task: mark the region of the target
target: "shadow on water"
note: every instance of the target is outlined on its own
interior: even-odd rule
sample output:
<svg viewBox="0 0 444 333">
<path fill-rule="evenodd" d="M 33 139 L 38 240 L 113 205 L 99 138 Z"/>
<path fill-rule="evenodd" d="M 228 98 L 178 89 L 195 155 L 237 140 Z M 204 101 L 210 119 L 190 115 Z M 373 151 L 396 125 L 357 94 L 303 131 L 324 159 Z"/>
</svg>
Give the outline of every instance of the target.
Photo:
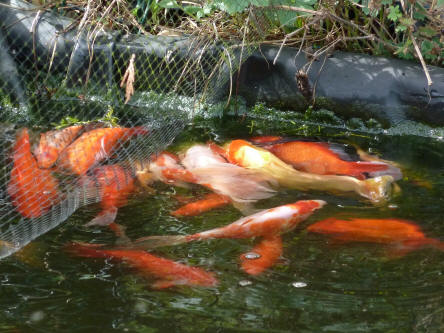
<svg viewBox="0 0 444 333">
<path fill-rule="evenodd" d="M 354 143 L 387 159 L 397 161 L 404 167 L 405 177 L 399 183 L 403 193 L 392 199 L 389 206 L 374 207 L 352 197 L 337 197 L 321 193 L 302 193 L 295 191 L 283 191 L 277 196 L 259 203 L 259 207 L 267 208 L 301 199 L 316 198 L 328 201 L 328 205 L 299 226 L 296 230 L 284 236 L 284 253 L 278 265 L 258 277 L 251 277 L 239 270 L 238 257 L 254 245 L 255 240 L 210 240 L 154 250 L 155 254 L 214 272 L 221 283 L 215 288 L 177 287 L 160 291 L 149 288 L 152 282 L 124 264 L 102 259 L 75 258 L 63 252 L 63 245 L 71 241 L 113 244 L 116 237 L 106 228 L 87 228 L 83 226 L 98 212 L 98 205 L 87 206 L 80 209 L 64 224 L 39 238 L 21 252 L 0 262 L 0 308 L 0 331 L 11 332 L 90 332 L 95 331 L 120 332 L 442 332 L 444 328 L 444 253 L 428 248 L 415 251 L 403 257 L 391 258 L 383 246 L 363 243 L 347 244 L 334 243 L 326 237 L 305 232 L 305 228 L 315 221 L 339 213 L 346 213 L 364 217 L 394 217 L 412 220 L 419 224 L 427 236 L 442 239 L 444 232 L 444 201 L 442 194 L 444 187 L 444 143 L 438 140 L 414 135 L 379 135 L 327 128 L 312 129 L 295 124 L 266 122 L 247 120 L 203 121 L 188 129 L 176 141 L 172 149 L 180 149 L 191 142 L 213 140 L 220 142 L 232 138 L 281 133 L 302 137 Z M 119 210 L 117 221 L 126 227 L 129 238 L 161 234 L 186 234 L 225 225 L 239 218 L 241 214 L 232 207 L 222 208 L 194 218 L 174 218 L 169 213 L 180 205 L 172 198 L 176 194 L 193 195 L 202 193 L 202 189 L 178 189 L 157 183 L 155 195 L 135 195 L 127 206 Z"/>
</svg>

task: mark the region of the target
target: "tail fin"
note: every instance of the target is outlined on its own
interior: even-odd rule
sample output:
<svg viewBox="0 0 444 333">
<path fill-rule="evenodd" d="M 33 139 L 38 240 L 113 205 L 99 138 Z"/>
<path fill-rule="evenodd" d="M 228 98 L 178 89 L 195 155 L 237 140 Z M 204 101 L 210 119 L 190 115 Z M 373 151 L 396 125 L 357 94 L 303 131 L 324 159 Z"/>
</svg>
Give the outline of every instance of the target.
<svg viewBox="0 0 444 333">
<path fill-rule="evenodd" d="M 187 242 L 190 240 L 188 236 L 180 235 L 173 235 L 169 236 L 152 236 L 140 238 L 136 240 L 131 244 L 124 247 L 131 249 L 141 249 L 146 250 L 166 246 L 172 246 L 182 244 Z"/>
<path fill-rule="evenodd" d="M 392 192 L 392 184 L 395 179 L 391 176 L 386 175 L 383 176 L 372 178 L 362 181 L 362 185 L 360 190 L 360 194 L 370 200 L 374 203 L 383 203 L 387 201 L 390 197 Z"/>
<path fill-rule="evenodd" d="M 107 209 L 102 211 L 94 218 L 89 222 L 84 225 L 86 226 L 90 226 L 97 225 L 104 226 L 109 225 L 114 222 L 117 214 L 118 209 L 115 207 L 111 207 Z"/>
<path fill-rule="evenodd" d="M 70 243 L 65 246 L 65 250 L 71 254 L 82 257 L 99 258 L 106 258 L 110 256 L 103 252 L 99 249 L 104 245 L 100 244 L 92 244 L 76 242 L 71 242 L 73 243 Z"/>
</svg>

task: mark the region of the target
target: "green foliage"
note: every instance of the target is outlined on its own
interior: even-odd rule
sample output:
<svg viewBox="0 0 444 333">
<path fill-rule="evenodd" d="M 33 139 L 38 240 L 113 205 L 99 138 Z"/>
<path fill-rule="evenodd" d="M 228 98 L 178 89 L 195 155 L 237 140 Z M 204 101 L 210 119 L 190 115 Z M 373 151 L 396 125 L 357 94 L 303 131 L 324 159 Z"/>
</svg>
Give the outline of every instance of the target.
<svg viewBox="0 0 444 333">
<path fill-rule="evenodd" d="M 68 116 L 64 118 L 58 123 L 52 123 L 55 129 L 60 129 L 71 126 L 76 125 L 82 125 L 92 123 L 101 123 L 109 127 L 115 127 L 119 126 L 118 123 L 118 118 L 113 116 L 113 109 L 110 107 L 107 113 L 102 117 L 96 119 L 84 121 L 77 119 L 79 118 Z"/>
</svg>

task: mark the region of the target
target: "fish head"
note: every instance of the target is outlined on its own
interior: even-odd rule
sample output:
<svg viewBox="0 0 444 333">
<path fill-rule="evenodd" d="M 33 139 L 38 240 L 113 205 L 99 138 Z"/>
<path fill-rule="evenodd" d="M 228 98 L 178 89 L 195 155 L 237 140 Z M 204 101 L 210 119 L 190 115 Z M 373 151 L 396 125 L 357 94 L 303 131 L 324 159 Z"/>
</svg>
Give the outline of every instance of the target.
<svg viewBox="0 0 444 333">
<path fill-rule="evenodd" d="M 310 214 L 314 211 L 321 208 L 328 203 L 322 200 L 302 200 L 293 204 L 294 207 L 298 209 L 298 215 L 301 215 Z"/>
<path fill-rule="evenodd" d="M 227 149 L 227 154 L 229 162 L 235 164 L 245 167 L 252 168 L 260 168 L 267 164 L 269 160 L 270 153 L 265 150 L 255 146 L 244 140 L 233 140 L 228 144 Z"/>
</svg>

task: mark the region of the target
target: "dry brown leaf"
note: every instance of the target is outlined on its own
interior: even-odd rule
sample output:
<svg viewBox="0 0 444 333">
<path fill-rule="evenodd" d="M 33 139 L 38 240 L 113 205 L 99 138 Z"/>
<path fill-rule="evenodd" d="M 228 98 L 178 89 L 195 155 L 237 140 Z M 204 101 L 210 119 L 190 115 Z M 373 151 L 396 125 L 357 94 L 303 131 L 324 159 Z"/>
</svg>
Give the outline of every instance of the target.
<svg viewBox="0 0 444 333">
<path fill-rule="evenodd" d="M 135 71 L 135 65 L 134 67 L 135 58 L 135 54 L 132 54 L 128 67 L 122 79 L 120 86 L 122 89 L 125 85 L 125 105 L 129 101 L 131 97 L 134 93 Z"/>
</svg>

